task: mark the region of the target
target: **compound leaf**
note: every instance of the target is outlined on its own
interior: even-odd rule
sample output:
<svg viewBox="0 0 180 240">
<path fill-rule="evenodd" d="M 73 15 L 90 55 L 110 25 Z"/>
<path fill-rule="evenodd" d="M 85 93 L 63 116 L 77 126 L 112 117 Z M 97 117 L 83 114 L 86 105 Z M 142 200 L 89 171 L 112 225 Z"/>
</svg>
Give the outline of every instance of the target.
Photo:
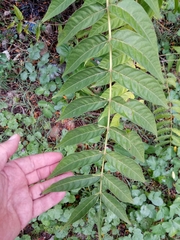
<svg viewBox="0 0 180 240">
<path fill-rule="evenodd" d="M 126 132 L 114 127 L 111 127 L 109 131 L 110 135 L 110 139 L 111 137 L 112 139 L 126 150 L 129 152 L 139 160 L 143 162 L 144 162 L 144 146 L 141 140 L 141 139 L 138 134 L 133 131 L 129 132 Z"/>
<path fill-rule="evenodd" d="M 126 177 L 127 177 L 136 181 L 145 182 L 145 181 L 141 167 L 135 162 L 136 161 L 119 153 L 113 152 L 109 152 L 111 153 L 106 154 L 106 160 L 122 174 Z"/>
<path fill-rule="evenodd" d="M 81 30 L 87 28 L 91 26 L 96 22 L 103 16 L 105 12 L 105 8 L 102 5 L 98 4 L 91 4 L 93 5 L 86 6 L 79 9 L 70 17 L 58 40 L 58 43 L 61 44 L 66 43 Z"/>
<path fill-rule="evenodd" d="M 124 202 L 133 203 L 133 200 L 132 200 L 130 191 L 126 184 L 112 175 L 110 174 L 104 174 L 103 179 L 103 181 L 107 188 L 120 200 Z"/>
<path fill-rule="evenodd" d="M 110 194 L 106 193 L 102 193 L 102 200 L 105 206 L 109 209 L 118 217 L 129 224 L 131 224 L 128 218 L 124 208 L 118 200 Z"/>
<path fill-rule="evenodd" d="M 61 174 L 69 171 L 73 171 L 73 170 L 81 167 L 85 165 L 89 164 L 89 165 L 97 161 L 102 157 L 102 153 L 100 151 L 92 150 L 86 150 L 88 151 L 77 152 L 69 155 L 63 158 L 59 163 L 55 169 L 48 178 L 52 178 Z"/>
<path fill-rule="evenodd" d="M 67 145 L 72 145 L 80 143 L 85 142 L 98 136 L 99 136 L 105 132 L 105 128 L 101 128 L 97 126 L 99 125 L 93 124 L 88 124 L 90 125 L 79 127 L 77 128 L 68 132 L 63 139 L 60 144 L 60 147 L 69 146 Z"/>
<path fill-rule="evenodd" d="M 93 111 L 104 107 L 107 103 L 108 101 L 99 97 L 95 96 L 91 97 L 90 96 L 86 96 L 77 99 L 71 102 L 65 109 L 61 115 L 60 119 L 64 119 L 68 118 L 77 117 L 84 113 L 89 111 Z"/>
<path fill-rule="evenodd" d="M 63 179 L 53 184 L 42 193 L 45 194 L 46 194 L 50 192 L 55 192 L 68 191 L 80 188 L 85 187 L 92 185 L 100 179 L 100 176 L 94 175 L 76 175 L 78 176 L 74 176 Z"/>
</svg>

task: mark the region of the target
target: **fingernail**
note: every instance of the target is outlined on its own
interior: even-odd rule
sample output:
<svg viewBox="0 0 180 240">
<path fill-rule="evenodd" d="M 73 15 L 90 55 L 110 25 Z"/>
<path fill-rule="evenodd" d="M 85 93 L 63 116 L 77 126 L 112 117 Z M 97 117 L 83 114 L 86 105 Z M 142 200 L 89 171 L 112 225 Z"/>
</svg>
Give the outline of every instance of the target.
<svg viewBox="0 0 180 240">
<path fill-rule="evenodd" d="M 14 140 L 17 136 L 19 134 L 15 134 L 9 138 L 8 141 L 10 140 Z"/>
</svg>

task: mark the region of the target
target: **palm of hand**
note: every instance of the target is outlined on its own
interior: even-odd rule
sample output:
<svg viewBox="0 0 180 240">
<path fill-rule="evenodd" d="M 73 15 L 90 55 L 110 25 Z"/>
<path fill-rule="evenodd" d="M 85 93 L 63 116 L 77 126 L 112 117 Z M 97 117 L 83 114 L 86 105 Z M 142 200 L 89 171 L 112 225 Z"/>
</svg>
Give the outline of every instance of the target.
<svg viewBox="0 0 180 240">
<path fill-rule="evenodd" d="M 47 181 L 40 181 L 46 178 L 53 170 L 57 165 L 62 156 L 60 153 L 47 153 L 30 156 L 8 162 L 7 161 L 12 154 L 16 151 L 19 141 L 19 136 L 15 134 L 13 139 L 0 144 L 0 190 L 1 195 L 0 200 L 0 225 L 4 223 L 6 227 L 10 226 L 16 229 L 15 237 L 19 232 L 20 230 L 24 228 L 31 219 L 37 216 L 50 208 L 62 200 L 65 195 L 65 192 L 57 192 L 46 195 L 41 196 L 42 192 L 53 183 L 57 181 L 66 177 L 72 176 L 72 173 L 67 173 Z M 5 239 L 13 239 L 8 237 Z"/>
</svg>

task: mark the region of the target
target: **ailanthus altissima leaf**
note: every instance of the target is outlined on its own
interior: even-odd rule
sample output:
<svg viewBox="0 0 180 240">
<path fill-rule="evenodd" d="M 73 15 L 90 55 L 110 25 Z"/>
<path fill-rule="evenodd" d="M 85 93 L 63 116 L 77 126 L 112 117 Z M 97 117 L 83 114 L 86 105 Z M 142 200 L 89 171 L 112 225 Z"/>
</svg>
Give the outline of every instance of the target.
<svg viewBox="0 0 180 240">
<path fill-rule="evenodd" d="M 98 161 L 102 157 L 102 153 L 100 151 L 92 150 L 86 150 L 88 151 L 77 152 L 69 155 L 65 157 L 60 161 L 58 165 L 48 178 L 52 178 L 61 174 L 69 171 L 73 171 L 75 169 L 82 167 L 87 164 L 89 165 L 93 163 Z"/>
<path fill-rule="evenodd" d="M 90 209 L 91 208 L 96 204 L 98 197 L 98 195 L 93 195 L 89 197 L 82 202 L 75 208 L 68 221 L 63 228 L 67 227 L 67 226 L 72 224 L 78 220 L 84 217 L 86 214 Z"/>
<path fill-rule="evenodd" d="M 103 178 L 103 182 L 106 186 L 119 200 L 124 202 L 133 203 L 133 202 L 130 191 L 126 184 L 117 178 L 110 174 L 104 174 Z"/>
<path fill-rule="evenodd" d="M 88 59 L 97 55 L 98 52 L 107 44 L 107 40 L 104 36 L 98 35 L 88 38 L 83 40 L 72 50 L 68 56 L 67 60 L 67 64 L 66 69 L 64 73 L 64 76 L 74 71 L 80 64 L 84 62 Z"/>
<path fill-rule="evenodd" d="M 74 2 L 76 1 L 74 0 L 63 0 L 59 1 L 55 0 L 52 0 L 47 12 L 46 13 L 42 20 L 42 22 L 44 22 L 50 19 L 64 11 L 66 8 Z"/>
<path fill-rule="evenodd" d="M 109 209 L 118 217 L 129 224 L 131 224 L 128 218 L 125 210 L 119 201 L 114 197 L 110 194 L 106 193 L 103 193 L 102 196 L 102 200 L 105 206 Z"/>
<path fill-rule="evenodd" d="M 167 101 L 163 92 L 162 88 L 155 78 L 148 74 L 140 70 L 123 65 L 119 65 L 113 69 L 113 79 L 117 82 L 144 99 L 157 105 L 160 105 L 166 108 L 167 108 Z"/>
<path fill-rule="evenodd" d="M 150 0 L 144 0 L 149 7 L 151 8 L 155 15 L 158 19 L 161 18 L 160 12 L 159 5 L 158 1 Z"/>
<path fill-rule="evenodd" d="M 93 111 L 104 107 L 108 102 L 108 101 L 99 97 L 95 96 L 91 97 L 87 96 L 83 97 L 82 97 L 75 100 L 68 105 L 63 112 L 60 117 L 60 119 L 64 119 L 68 118 L 77 117 L 84 113 L 89 111 Z"/>
<path fill-rule="evenodd" d="M 128 133 L 117 128 L 113 127 L 111 127 L 109 132 L 110 134 L 110 138 L 112 138 L 112 139 L 126 150 L 129 152 L 139 160 L 143 162 L 144 160 L 144 146 L 141 140 L 141 139 L 138 134 L 133 131 L 129 132 Z"/>
<path fill-rule="evenodd" d="M 71 76 L 63 85 L 60 90 L 55 97 L 58 97 L 76 92 L 92 84 L 92 83 L 100 81 L 102 79 L 109 74 L 108 71 L 101 69 L 97 67 L 92 67 L 90 68 L 86 68 L 83 70 Z"/>
<path fill-rule="evenodd" d="M 105 12 L 105 8 L 102 5 L 98 4 L 91 4 L 93 5 L 86 6 L 79 9 L 70 17 L 58 40 L 58 44 L 62 44 L 67 42 L 81 30 L 93 25 L 96 22 L 103 16 Z"/>
<path fill-rule="evenodd" d="M 139 5 L 136 1 L 128 0 L 124 0 L 115 5 L 112 4 L 109 8 L 112 13 L 116 15 L 116 17 L 121 19 L 129 25 L 140 35 L 144 38 L 148 40 L 150 47 L 154 53 L 153 48 L 155 51 L 157 55 L 158 51 L 157 44 L 157 39 L 152 22 L 147 14 L 140 4 Z"/>
<path fill-rule="evenodd" d="M 113 48 L 117 49 L 123 52 L 129 56 L 140 64 L 156 78 L 160 80 L 158 81 L 164 82 L 164 79 L 161 70 L 160 62 L 159 61 L 158 54 L 153 51 L 152 47 L 146 39 L 138 34 L 130 30 L 118 30 L 112 37 L 112 44 Z"/>
<path fill-rule="evenodd" d="M 92 185 L 100 179 L 100 176 L 94 175 L 76 175 L 78 176 L 74 176 L 63 179 L 53 184 L 42 193 L 45 194 L 46 194 L 50 192 L 55 192 L 68 191 L 80 188 L 85 187 Z"/>
<path fill-rule="evenodd" d="M 111 153 L 106 154 L 105 159 L 106 157 L 106 160 L 122 174 L 126 177 L 132 179 L 136 181 L 145 182 L 145 181 L 141 167 L 135 162 L 136 161 L 119 153 L 113 152 L 109 152 Z"/>
<path fill-rule="evenodd" d="M 125 101 L 120 97 L 116 97 L 112 99 L 111 104 L 111 105 L 115 111 L 128 119 L 134 123 L 140 126 L 146 130 L 151 132 L 155 135 L 157 135 L 157 132 L 155 120 L 153 115 L 149 109 L 148 107 L 136 100 L 131 100 L 127 102 Z"/>
<path fill-rule="evenodd" d="M 106 129 L 101 127 L 101 128 L 97 126 L 99 125 L 94 124 L 90 124 L 85 126 L 79 127 L 77 128 L 68 132 L 63 139 L 60 144 L 61 147 L 68 146 L 68 145 L 72 145 L 85 142 L 98 136 L 99 136 L 104 133 Z"/>
</svg>

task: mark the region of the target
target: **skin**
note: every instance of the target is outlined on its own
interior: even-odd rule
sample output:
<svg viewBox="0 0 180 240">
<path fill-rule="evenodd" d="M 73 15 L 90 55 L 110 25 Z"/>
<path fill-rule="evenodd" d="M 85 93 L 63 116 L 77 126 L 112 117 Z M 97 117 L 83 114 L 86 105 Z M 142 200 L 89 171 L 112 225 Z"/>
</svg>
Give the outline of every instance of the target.
<svg viewBox="0 0 180 240">
<path fill-rule="evenodd" d="M 28 223 L 31 219 L 36 217 L 49 209 L 61 201 L 64 197 L 66 193 L 64 192 L 60 192 L 50 193 L 46 195 L 41 195 L 43 191 L 53 183 L 58 181 L 64 178 L 72 176 L 72 173 L 68 172 L 52 179 L 45 181 L 41 181 L 49 176 L 49 175 L 54 169 L 62 158 L 62 154 L 55 152 L 46 153 L 25 157 L 8 162 L 9 158 L 16 152 L 20 139 L 19 135 L 15 134 L 7 141 L 0 144 L 0 238 L 6 240 L 13 240 Z"/>
</svg>

